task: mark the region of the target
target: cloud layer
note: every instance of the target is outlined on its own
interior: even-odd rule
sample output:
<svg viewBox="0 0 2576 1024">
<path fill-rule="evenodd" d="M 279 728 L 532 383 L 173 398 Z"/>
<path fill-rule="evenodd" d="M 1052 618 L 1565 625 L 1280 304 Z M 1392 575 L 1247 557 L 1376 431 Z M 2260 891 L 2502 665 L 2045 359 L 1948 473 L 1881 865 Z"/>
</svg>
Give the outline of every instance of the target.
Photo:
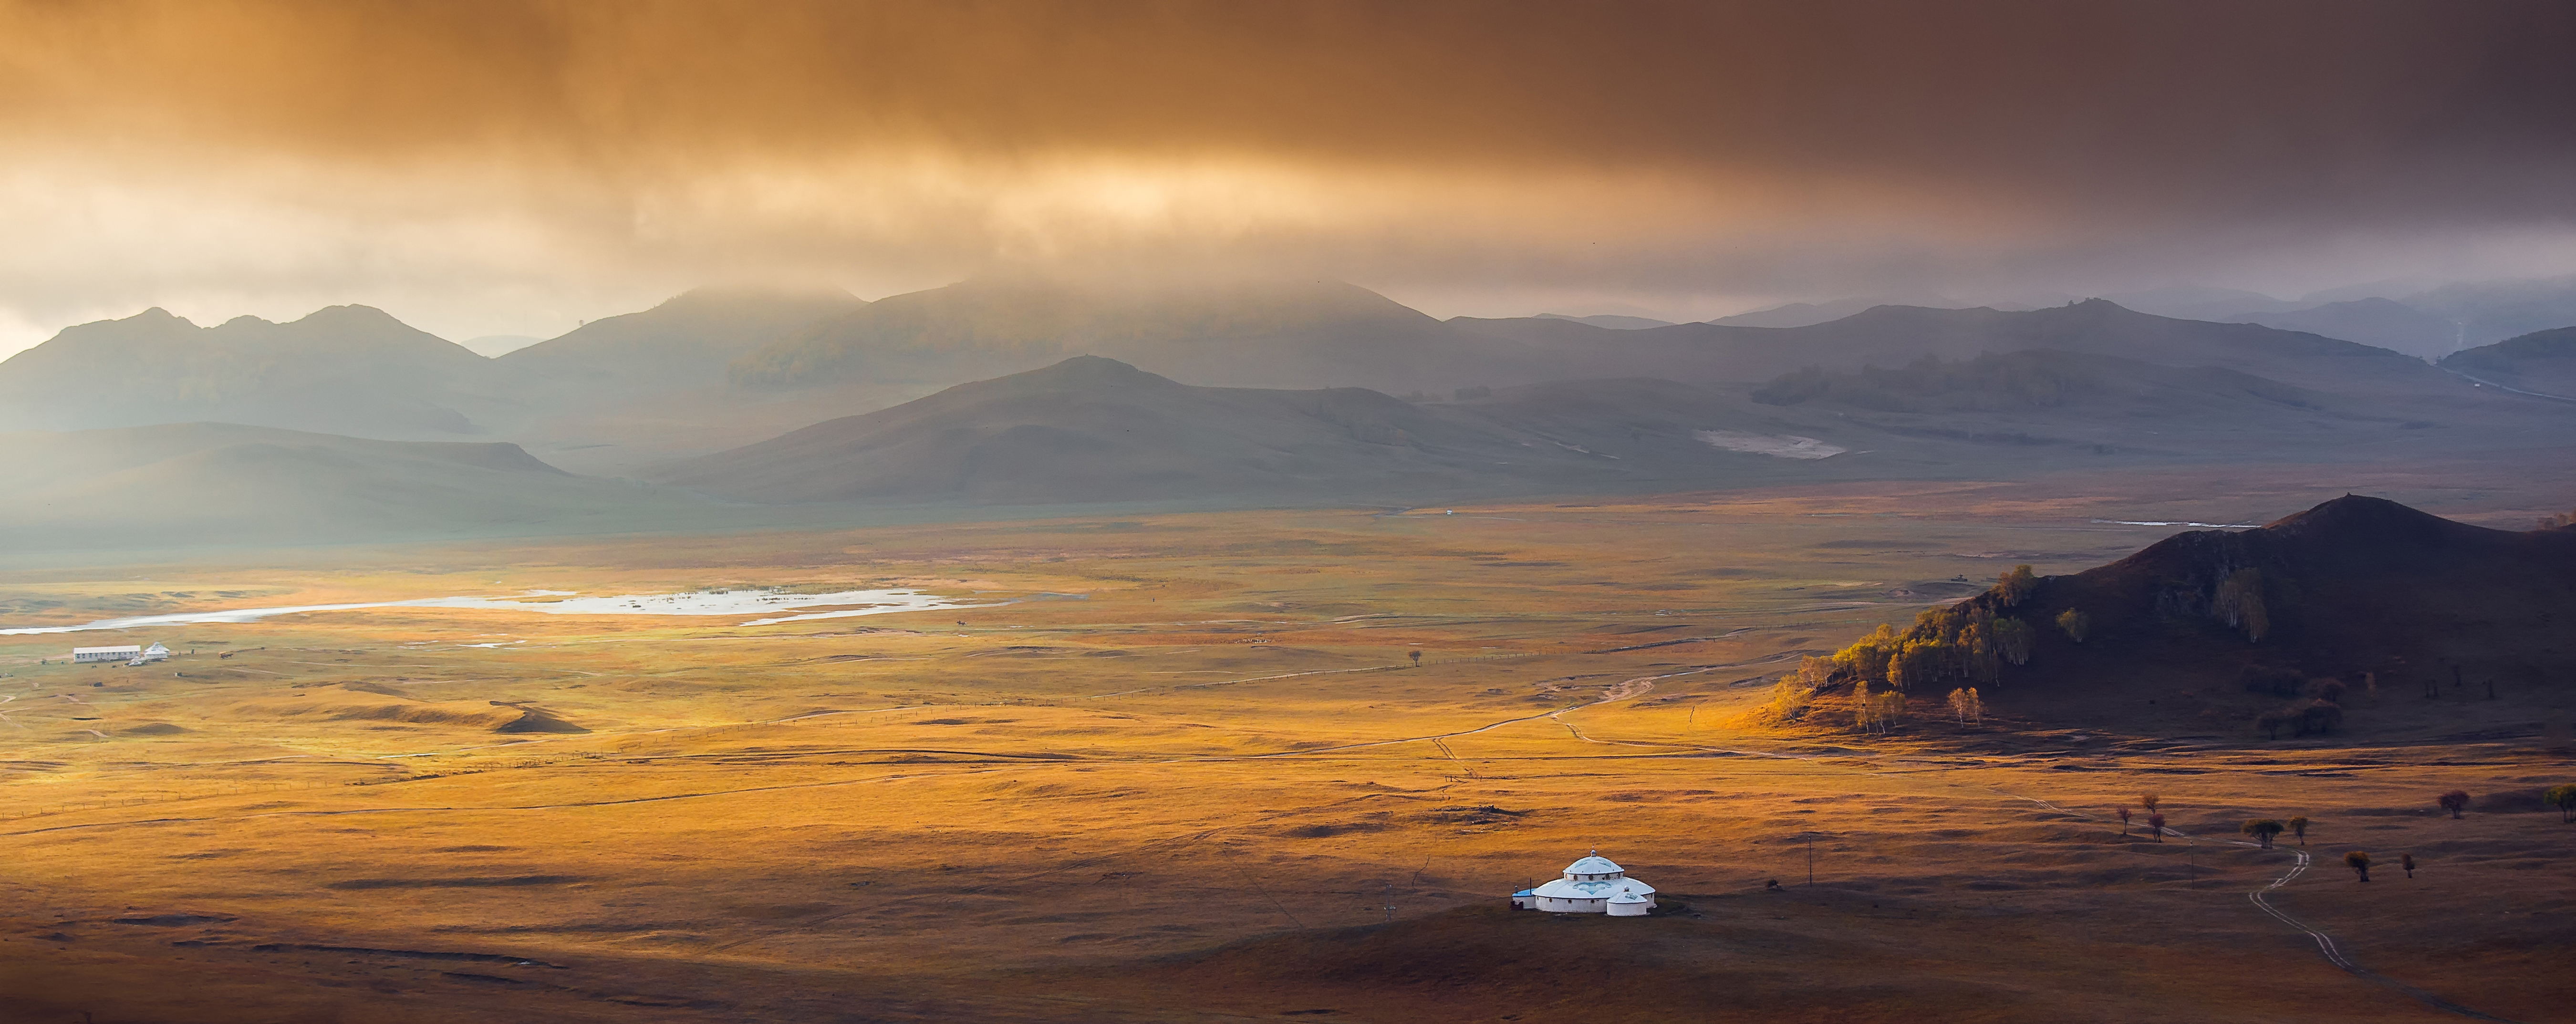
<svg viewBox="0 0 2576 1024">
<path fill-rule="evenodd" d="M 0 333 L 162 303 L 184 312 L 289 315 L 328 301 L 373 301 L 447 335 L 545 332 L 709 279 L 818 279 L 884 293 L 1009 265 L 1110 269 L 1122 274 L 1291 273 L 1345 277 L 1450 312 L 1525 312 L 1548 303 L 1615 302 L 1710 314 L 1757 301 L 1871 291 L 2091 292 L 2195 280 L 2295 291 L 2379 275 L 2544 275 L 2576 270 L 2576 8 L 2554 3 L 1980 4 L 1038 3 L 30 3 L 0 4 L 0 214 L 15 236 L 0 264 Z"/>
</svg>

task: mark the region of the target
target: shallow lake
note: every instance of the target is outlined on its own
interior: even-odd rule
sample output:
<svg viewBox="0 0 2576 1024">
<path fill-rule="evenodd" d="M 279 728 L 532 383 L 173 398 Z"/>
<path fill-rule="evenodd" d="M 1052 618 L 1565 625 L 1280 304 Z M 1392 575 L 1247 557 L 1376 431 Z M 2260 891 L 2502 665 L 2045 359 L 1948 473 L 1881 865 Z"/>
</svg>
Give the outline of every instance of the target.
<svg viewBox="0 0 2576 1024">
<path fill-rule="evenodd" d="M 972 607 L 937 595 L 898 588 L 820 593 L 798 593 L 770 590 L 736 590 L 587 597 L 560 591 L 535 591 L 512 598 L 448 597 L 390 601 L 236 609 L 113 618 L 76 625 L 0 629 L 0 636 L 54 634 L 166 625 L 252 622 L 275 616 L 318 612 L 384 608 L 438 608 L 517 611 L 562 615 L 765 616 L 740 625 L 766 625 L 800 620 Z M 819 614 L 778 616 L 770 613 L 801 608 L 834 608 Z"/>
</svg>

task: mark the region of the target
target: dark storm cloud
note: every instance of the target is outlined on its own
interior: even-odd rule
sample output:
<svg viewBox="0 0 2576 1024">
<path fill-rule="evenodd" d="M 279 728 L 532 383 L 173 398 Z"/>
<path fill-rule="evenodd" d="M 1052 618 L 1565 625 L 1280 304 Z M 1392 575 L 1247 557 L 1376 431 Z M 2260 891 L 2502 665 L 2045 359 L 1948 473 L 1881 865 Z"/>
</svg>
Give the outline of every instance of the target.
<svg viewBox="0 0 2576 1024">
<path fill-rule="evenodd" d="M 969 269 L 978 259 L 1112 252 L 1182 253 L 1424 282 L 1621 283 L 1744 293 L 2081 268 L 2094 275 L 2159 274 L 2502 231 L 2553 254 L 2576 218 L 2576 6 L 2564 3 L 1189 3 L 14 3 L 0 8 L 0 131 L 47 173 L 124 182 L 106 202 L 240 208 L 253 222 L 306 203 L 315 222 L 466 220 L 550 239 L 552 259 L 608 273 L 700 273 L 657 248 L 844 275 L 899 261 Z M 451 222 L 404 244 L 471 244 Z M 260 191 L 293 177 L 294 195 Z"/>
</svg>

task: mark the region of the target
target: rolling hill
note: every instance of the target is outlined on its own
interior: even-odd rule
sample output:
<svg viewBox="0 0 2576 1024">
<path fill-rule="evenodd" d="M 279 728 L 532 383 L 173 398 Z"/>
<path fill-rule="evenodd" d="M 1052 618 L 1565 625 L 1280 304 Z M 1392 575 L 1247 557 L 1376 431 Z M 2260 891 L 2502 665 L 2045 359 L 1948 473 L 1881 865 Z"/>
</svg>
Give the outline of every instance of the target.
<svg viewBox="0 0 2576 1024">
<path fill-rule="evenodd" d="M 73 432 L 0 434 L 0 548 L 15 550 L 143 549 L 575 532 L 640 524 L 704 505 L 688 497 L 566 474 L 508 443 L 379 441 L 229 424 L 172 424 Z"/>
<path fill-rule="evenodd" d="M 1558 381 L 1460 394 L 1455 401 L 1407 401 L 1362 388 L 1293 390 L 1195 387 L 1105 357 L 1079 356 L 1046 368 L 956 387 L 895 407 L 827 421 L 760 442 L 656 468 L 648 478 L 749 502 L 1016 505 L 1176 501 L 1199 505 L 1358 502 L 1410 505 L 1475 496 L 1703 490 L 1782 482 L 1958 476 L 2008 477 L 2052 469 L 2272 458 L 2370 459 L 2448 451 L 2463 440 L 2503 447 L 2563 445 L 2576 412 L 2529 399 L 2488 401 L 2462 386 L 2463 406 L 2423 408 L 2306 389 L 2224 368 L 2174 368 L 2109 356 L 2041 349 L 1955 361 L 1925 359 L 1898 370 L 1801 371 L 1755 387 L 1637 378 Z"/>
<path fill-rule="evenodd" d="M 2440 366 L 2474 378 L 2532 392 L 2576 399 L 2576 327 L 2565 327 L 2534 333 L 2453 354 L 2443 359 Z"/>
<path fill-rule="evenodd" d="M 2252 530 L 2183 532 L 2106 566 L 2041 580 L 2017 601 L 2001 587 L 1925 616 L 1915 640 L 1957 635 L 1973 621 L 2013 619 L 2032 627 L 2026 665 L 2003 661 L 1988 686 L 1992 704 L 2035 719 L 2116 729 L 2254 737 L 2260 716 L 2284 710 L 2307 719 L 2285 728 L 2385 731 L 2527 731 L 2575 697 L 2576 527 L 2504 532 L 2446 520 L 2384 499 L 2347 495 Z M 2070 612 L 2084 617 L 2081 630 L 2060 624 Z"/>
<path fill-rule="evenodd" d="M 1525 454 L 1517 443 L 1447 420 L 1399 399 L 1361 389 L 1270 391 L 1187 386 L 1111 359 L 1083 355 L 1040 370 L 959 386 L 898 407 L 821 423 L 774 439 L 681 464 L 657 475 L 659 480 L 761 502 L 853 501 L 1027 504 L 1228 497 L 1344 496 L 1438 490 L 1499 475 L 1484 468 Z M 1540 462 L 1573 462 L 1580 456 L 1533 452 Z"/>
<path fill-rule="evenodd" d="M 2438 359 L 2455 348 L 2462 331 L 2453 321 L 2385 298 L 2372 298 L 2327 303 L 2291 311 L 2246 313 L 2224 318 L 2229 322 L 2254 323 L 2283 330 L 2304 332 L 2378 347 L 2426 359 Z"/>
</svg>

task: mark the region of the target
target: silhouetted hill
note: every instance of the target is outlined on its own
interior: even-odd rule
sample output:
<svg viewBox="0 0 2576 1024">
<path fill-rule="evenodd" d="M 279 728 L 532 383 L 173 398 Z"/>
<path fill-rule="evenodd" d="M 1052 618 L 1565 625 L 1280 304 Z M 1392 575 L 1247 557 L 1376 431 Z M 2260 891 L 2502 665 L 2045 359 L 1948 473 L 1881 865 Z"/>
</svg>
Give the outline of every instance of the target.
<svg viewBox="0 0 2576 1024">
<path fill-rule="evenodd" d="M 1986 615 L 2027 623 L 2033 639 L 2026 665 L 2001 664 L 1991 703 L 2031 717 L 2132 728 L 2252 735 L 2257 715 L 2325 698 L 2350 725 L 2377 731 L 2537 725 L 2538 716 L 2576 696 L 2576 527 L 2513 532 L 2466 525 L 2373 497 L 2344 496 L 2254 530 L 2180 533 L 2117 562 L 2072 575 L 2042 578 L 2018 604 L 1998 589 L 1929 616 L 1915 632 L 1950 630 Z M 2080 641 L 2058 622 L 2071 611 L 2087 621 Z"/>
<path fill-rule="evenodd" d="M 2436 359 L 2457 348 L 2460 328 L 2450 320 L 2385 298 L 2365 298 L 2282 312 L 2257 312 L 2225 317 L 2228 322 L 2254 323 L 2290 331 L 2298 331 L 2369 345 L 2427 359 Z"/>
<path fill-rule="evenodd" d="M 578 394 L 592 400 L 606 395 L 646 393 L 711 386 L 722 382 L 727 364 L 745 353 L 816 323 L 864 310 L 868 303 L 840 291 L 802 292 L 755 289 L 702 288 L 682 294 L 646 311 L 594 320 L 562 336 L 502 355 L 495 363 L 515 384 Z"/>
<path fill-rule="evenodd" d="M 573 477 L 506 443 L 377 441 L 238 425 L 193 423 L 69 432 L 0 434 L 0 546 L 18 551 L 296 543 L 540 532 L 579 532 L 585 525 L 624 522 L 643 510 L 695 506 L 695 500 L 646 492 L 635 486 Z"/>
<path fill-rule="evenodd" d="M 0 363 L 0 427 L 70 429 L 214 420 L 309 430 L 393 437 L 467 434 L 476 428 L 461 409 L 486 382 L 487 360 L 459 346 L 417 330 L 372 307 L 335 305 L 284 325 L 246 316 L 206 329 L 156 308 L 126 319 L 79 325 Z"/>
<path fill-rule="evenodd" d="M 2561 327 L 2459 352 L 2442 359 L 2441 366 L 2469 376 L 2525 390 L 2576 398 L 2576 327 Z"/>
</svg>

